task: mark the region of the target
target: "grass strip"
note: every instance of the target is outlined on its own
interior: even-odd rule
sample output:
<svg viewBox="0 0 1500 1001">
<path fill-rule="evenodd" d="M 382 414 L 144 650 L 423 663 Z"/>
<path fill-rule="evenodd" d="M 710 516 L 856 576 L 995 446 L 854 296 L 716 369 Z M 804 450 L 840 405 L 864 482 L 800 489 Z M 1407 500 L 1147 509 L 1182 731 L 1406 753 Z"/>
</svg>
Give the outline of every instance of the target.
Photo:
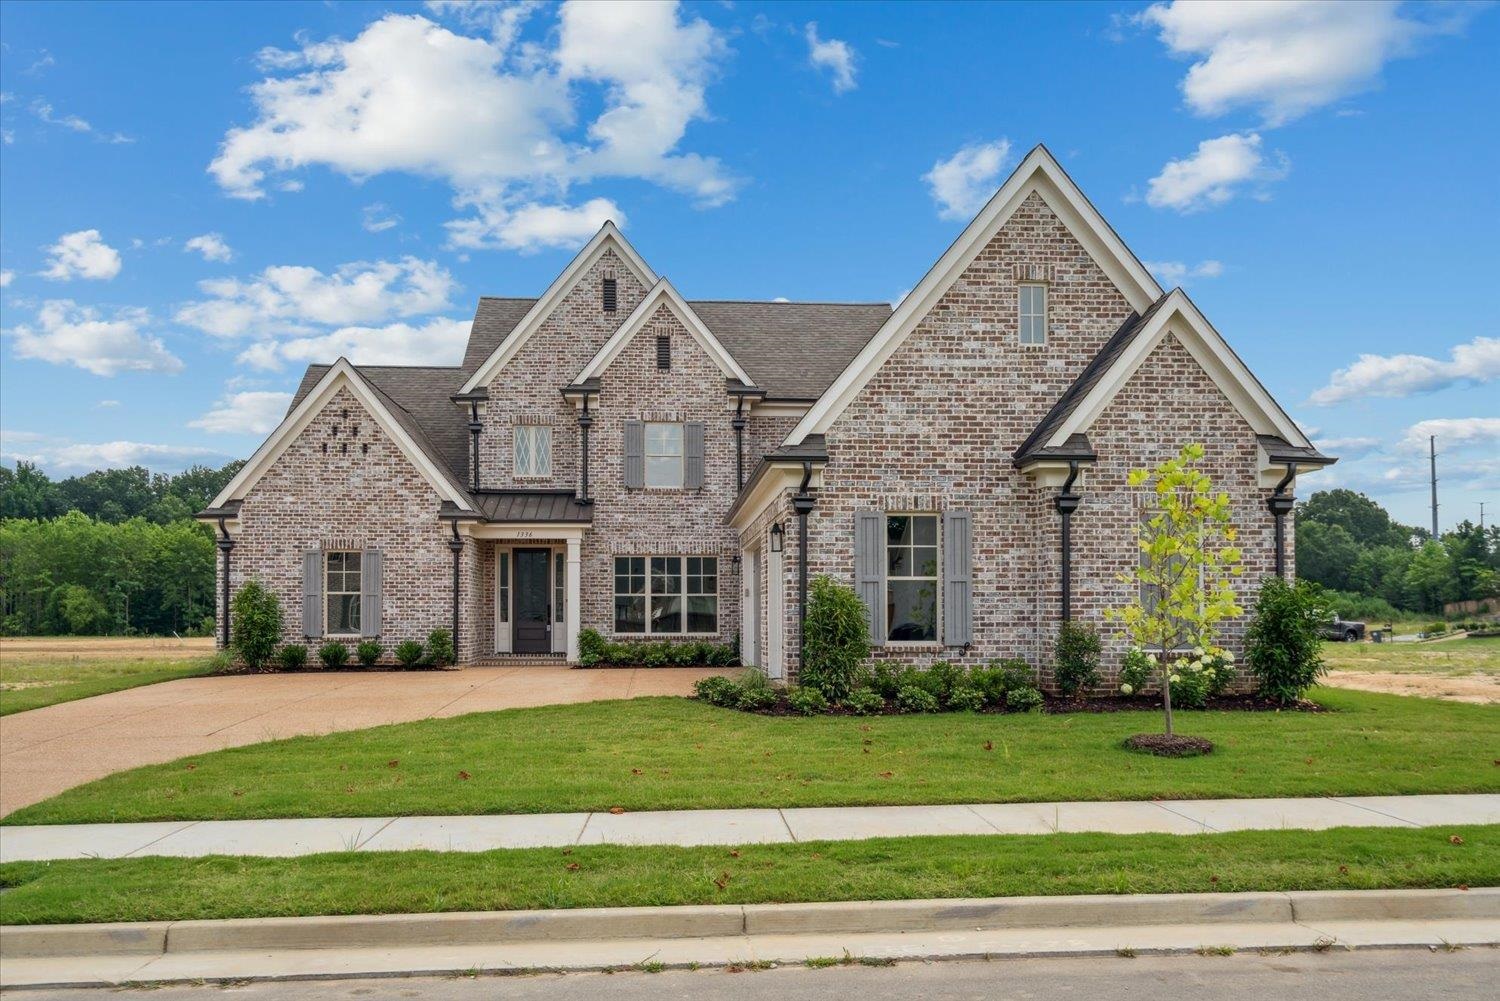
<svg viewBox="0 0 1500 1001">
<path fill-rule="evenodd" d="M 151 684 L 207 674 L 210 669 L 208 659 L 189 661 L 121 662 L 41 664 L 7 665 L 2 675 L 4 684 L 16 685 L 24 684 L 28 687 L 0 688 L 0 716 L 6 715 Z"/>
<path fill-rule="evenodd" d="M 459 852 L 340 853 L 292 858 L 206 857 L 9 863 L 0 867 L 0 922 L 8 924 L 96 922 L 555 908 L 997 896 L 1500 886 L 1500 825 L 1447 827 L 1255 831 L 1192 835 L 1069 834 L 923 837 L 731 847 L 644 847 L 612 846 Z"/>
</svg>

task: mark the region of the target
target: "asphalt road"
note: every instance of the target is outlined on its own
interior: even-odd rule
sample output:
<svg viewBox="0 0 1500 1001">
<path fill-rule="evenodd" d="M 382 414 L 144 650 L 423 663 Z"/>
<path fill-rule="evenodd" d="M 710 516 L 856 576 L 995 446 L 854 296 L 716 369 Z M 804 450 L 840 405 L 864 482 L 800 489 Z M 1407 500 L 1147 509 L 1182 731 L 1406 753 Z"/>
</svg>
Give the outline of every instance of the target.
<svg viewBox="0 0 1500 1001">
<path fill-rule="evenodd" d="M 673 1001 L 708 997 L 749 1001 L 828 1001 L 921 998 L 927 1001 L 1106 1001 L 1125 999 L 1148 1001 L 1235 1001 L 1254 997 L 1289 1001 L 1493 1001 L 1500 978 L 1500 949 L 1481 948 L 1447 952 L 1400 950 L 1309 954 L 1065 959 L 905 963 L 889 968 L 837 967 L 824 969 L 788 968 L 732 973 L 717 969 L 692 972 L 545 975 L 522 977 L 401 978 L 168 987 L 149 992 L 153 1001 L 319 1001 L 472 1001 L 501 998 L 507 1001 Z M 47 990 L 6 992 L 7 1001 L 97 1001 L 121 995 L 116 991 Z"/>
</svg>

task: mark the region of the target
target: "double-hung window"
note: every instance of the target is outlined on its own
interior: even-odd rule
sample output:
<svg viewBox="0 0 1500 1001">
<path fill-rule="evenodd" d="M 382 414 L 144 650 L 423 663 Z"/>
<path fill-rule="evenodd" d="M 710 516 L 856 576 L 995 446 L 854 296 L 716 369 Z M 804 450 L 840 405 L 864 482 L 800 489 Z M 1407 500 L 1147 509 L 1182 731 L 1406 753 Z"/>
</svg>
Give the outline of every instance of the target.
<svg viewBox="0 0 1500 1001">
<path fill-rule="evenodd" d="M 622 556 L 614 559 L 614 629 L 616 633 L 652 635 L 718 634 L 718 576 L 717 557 L 654 556 L 650 557 Z"/>
<path fill-rule="evenodd" d="M 1019 344 L 1026 346 L 1045 346 L 1047 339 L 1047 285 L 1036 283 L 1024 283 L 1019 286 Z"/>
<path fill-rule="evenodd" d="M 886 607 L 887 639 L 894 642 L 935 642 L 938 637 L 938 605 L 939 583 L 938 554 L 938 516 L 934 514 L 893 514 L 886 517 Z"/>
<path fill-rule="evenodd" d="M 354 636 L 360 634 L 360 604 L 362 576 L 361 552 L 330 551 L 325 554 L 325 634 L 331 636 Z"/>
<path fill-rule="evenodd" d="M 684 429 L 681 423 L 652 423 L 645 424 L 645 486 L 650 487 L 682 488 L 684 480 Z"/>
<path fill-rule="evenodd" d="M 551 476 L 552 471 L 551 454 L 551 427 L 541 425 L 518 425 L 514 428 L 514 472 L 517 477 L 537 478 Z"/>
</svg>

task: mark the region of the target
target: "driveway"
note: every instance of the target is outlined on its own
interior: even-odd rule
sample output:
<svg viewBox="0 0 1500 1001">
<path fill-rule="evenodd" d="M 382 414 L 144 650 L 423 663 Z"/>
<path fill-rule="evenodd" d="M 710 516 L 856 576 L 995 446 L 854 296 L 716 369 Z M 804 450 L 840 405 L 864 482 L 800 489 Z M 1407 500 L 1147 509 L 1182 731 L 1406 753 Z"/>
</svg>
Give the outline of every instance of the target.
<svg viewBox="0 0 1500 1001">
<path fill-rule="evenodd" d="M 683 668 L 578 670 L 559 667 L 507 666 L 445 671 L 361 673 L 349 672 L 202 677 L 161 683 L 0 717 L 0 816 L 117 771 L 225 748 L 301 735 L 319 734 L 500 709 L 660 695 L 688 695 L 695 681 L 723 671 Z"/>
</svg>

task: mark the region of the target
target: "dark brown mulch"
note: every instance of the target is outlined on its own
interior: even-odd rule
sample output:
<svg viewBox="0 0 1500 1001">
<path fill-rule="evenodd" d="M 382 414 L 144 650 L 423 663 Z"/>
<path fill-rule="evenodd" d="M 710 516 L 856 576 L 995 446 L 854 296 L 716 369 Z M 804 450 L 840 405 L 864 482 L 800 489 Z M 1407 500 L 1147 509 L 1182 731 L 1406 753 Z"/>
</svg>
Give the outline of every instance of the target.
<svg viewBox="0 0 1500 1001">
<path fill-rule="evenodd" d="M 1159 697 L 1130 698 L 1119 696 L 1096 698 L 1068 698 L 1045 696 L 1043 711 L 1050 714 L 1060 714 L 1084 712 L 1099 713 L 1161 709 L 1162 703 Z M 1301 712 L 1317 713 L 1330 712 L 1327 708 L 1309 700 L 1286 704 L 1254 695 L 1228 695 L 1207 700 L 1204 711 Z M 1184 708 L 1174 705 L 1175 710 Z"/>
<path fill-rule="evenodd" d="M 1126 739 L 1122 744 L 1126 749 L 1139 751 L 1165 757 L 1189 757 L 1210 754 L 1213 749 L 1213 743 L 1204 738 L 1180 735 L 1154 734 L 1137 734 Z"/>
</svg>

